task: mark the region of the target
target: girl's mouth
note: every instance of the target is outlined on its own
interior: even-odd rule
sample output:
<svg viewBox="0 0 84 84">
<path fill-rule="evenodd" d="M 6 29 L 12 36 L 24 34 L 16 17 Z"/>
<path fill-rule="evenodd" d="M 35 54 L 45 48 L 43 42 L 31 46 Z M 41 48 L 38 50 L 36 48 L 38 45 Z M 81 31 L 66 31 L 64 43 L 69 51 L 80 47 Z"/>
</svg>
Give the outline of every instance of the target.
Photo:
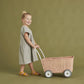
<svg viewBox="0 0 84 84">
<path fill-rule="evenodd" d="M 28 22 L 26 23 L 30 25 L 32 23 Z"/>
</svg>

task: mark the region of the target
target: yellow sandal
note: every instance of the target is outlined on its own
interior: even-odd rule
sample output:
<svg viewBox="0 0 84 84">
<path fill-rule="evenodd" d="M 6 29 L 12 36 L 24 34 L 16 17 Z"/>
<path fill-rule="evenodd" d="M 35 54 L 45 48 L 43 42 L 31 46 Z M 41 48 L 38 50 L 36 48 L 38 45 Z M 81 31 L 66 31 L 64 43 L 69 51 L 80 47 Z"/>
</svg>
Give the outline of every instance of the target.
<svg viewBox="0 0 84 84">
<path fill-rule="evenodd" d="M 24 76 L 28 76 L 28 74 L 24 72 L 19 72 L 19 75 Z"/>
<path fill-rule="evenodd" d="M 34 72 L 32 71 L 31 75 L 38 75 L 36 76 L 41 75 L 40 73 L 36 72 Z"/>
</svg>

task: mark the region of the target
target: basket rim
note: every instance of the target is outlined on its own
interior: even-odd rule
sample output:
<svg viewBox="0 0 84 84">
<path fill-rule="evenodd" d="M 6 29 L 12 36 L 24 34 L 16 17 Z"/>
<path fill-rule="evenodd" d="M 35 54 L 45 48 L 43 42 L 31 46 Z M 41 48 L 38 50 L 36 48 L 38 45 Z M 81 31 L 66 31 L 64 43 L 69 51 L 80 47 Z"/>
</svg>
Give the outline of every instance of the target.
<svg viewBox="0 0 84 84">
<path fill-rule="evenodd" d="M 74 56 L 64 56 L 60 57 L 46 57 L 42 59 L 74 59 Z"/>
</svg>

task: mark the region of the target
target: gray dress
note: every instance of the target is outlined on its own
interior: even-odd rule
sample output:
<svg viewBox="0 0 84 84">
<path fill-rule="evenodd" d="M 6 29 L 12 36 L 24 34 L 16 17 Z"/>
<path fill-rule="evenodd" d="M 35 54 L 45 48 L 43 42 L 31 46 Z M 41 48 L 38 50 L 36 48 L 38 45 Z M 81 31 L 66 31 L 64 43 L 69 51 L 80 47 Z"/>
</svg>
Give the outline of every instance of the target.
<svg viewBox="0 0 84 84">
<path fill-rule="evenodd" d="M 21 28 L 20 37 L 20 41 L 19 54 L 19 64 L 28 64 L 32 62 L 39 60 L 38 59 L 35 49 L 30 46 L 26 41 L 24 37 L 24 33 L 27 32 L 29 33 L 29 37 L 32 43 L 35 44 L 32 32 L 30 28 L 29 28 L 25 25 L 24 24 Z"/>
</svg>

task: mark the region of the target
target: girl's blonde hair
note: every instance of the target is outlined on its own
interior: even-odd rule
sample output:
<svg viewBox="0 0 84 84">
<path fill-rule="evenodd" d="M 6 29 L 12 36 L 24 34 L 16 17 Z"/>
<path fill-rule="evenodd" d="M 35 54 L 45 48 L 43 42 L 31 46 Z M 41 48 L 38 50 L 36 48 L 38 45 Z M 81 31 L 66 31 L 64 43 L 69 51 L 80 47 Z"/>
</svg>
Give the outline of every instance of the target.
<svg viewBox="0 0 84 84">
<path fill-rule="evenodd" d="M 31 14 L 25 11 L 22 11 L 22 15 L 21 19 L 25 19 L 23 18 L 27 15 L 31 15 Z"/>
</svg>

